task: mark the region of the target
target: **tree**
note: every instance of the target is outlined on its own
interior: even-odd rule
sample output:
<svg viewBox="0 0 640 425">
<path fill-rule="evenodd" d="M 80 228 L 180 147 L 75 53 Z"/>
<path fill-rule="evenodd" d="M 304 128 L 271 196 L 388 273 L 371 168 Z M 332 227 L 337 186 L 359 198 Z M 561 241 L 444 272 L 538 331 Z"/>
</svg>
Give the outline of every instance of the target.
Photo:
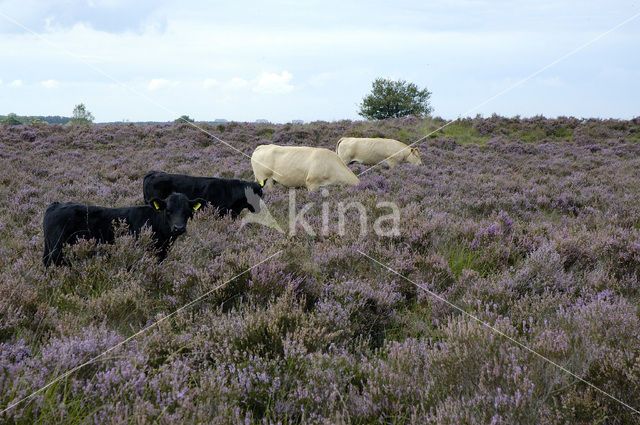
<svg viewBox="0 0 640 425">
<path fill-rule="evenodd" d="M 15 113 L 11 113 L 0 122 L 1 124 L 10 125 L 19 125 L 23 123 L 17 118 L 17 117 Z"/>
<path fill-rule="evenodd" d="M 426 88 L 420 90 L 417 85 L 402 80 L 396 81 L 382 78 L 378 78 L 372 84 L 372 90 L 370 94 L 365 96 L 360 106 L 359 116 L 360 115 L 368 119 L 381 119 L 411 115 L 422 116 L 428 116 L 433 110 L 429 101 L 431 94 Z"/>
<path fill-rule="evenodd" d="M 192 119 L 187 115 L 183 115 L 175 120 L 174 119 L 174 123 L 192 123 L 195 121 Z"/>
<path fill-rule="evenodd" d="M 70 122 L 74 124 L 88 124 L 93 123 L 94 117 L 91 112 L 86 109 L 85 105 L 81 103 L 75 106 L 73 112 Z"/>
</svg>

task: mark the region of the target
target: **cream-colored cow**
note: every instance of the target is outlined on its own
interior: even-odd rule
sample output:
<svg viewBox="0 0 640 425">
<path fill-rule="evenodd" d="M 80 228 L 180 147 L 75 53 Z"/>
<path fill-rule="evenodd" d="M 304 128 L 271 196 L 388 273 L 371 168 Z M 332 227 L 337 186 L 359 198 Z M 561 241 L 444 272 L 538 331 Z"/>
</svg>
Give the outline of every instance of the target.
<svg viewBox="0 0 640 425">
<path fill-rule="evenodd" d="M 267 183 L 268 188 L 275 181 L 287 187 L 306 187 L 309 191 L 313 191 L 322 186 L 334 184 L 357 185 L 360 181 L 355 175 L 334 152 L 324 148 L 304 147 L 282 146 L 272 144 L 258 146 L 254 151 L 251 158 L 251 163 L 256 181 L 263 185 Z"/>
<path fill-rule="evenodd" d="M 417 148 L 412 148 L 399 141 L 393 139 L 379 138 L 366 138 L 344 137 L 338 141 L 336 148 L 336 152 L 346 165 L 352 162 L 359 162 L 366 165 L 374 165 L 384 161 L 392 168 L 399 163 L 404 162 L 415 164 L 422 164 L 421 159 Z"/>
</svg>

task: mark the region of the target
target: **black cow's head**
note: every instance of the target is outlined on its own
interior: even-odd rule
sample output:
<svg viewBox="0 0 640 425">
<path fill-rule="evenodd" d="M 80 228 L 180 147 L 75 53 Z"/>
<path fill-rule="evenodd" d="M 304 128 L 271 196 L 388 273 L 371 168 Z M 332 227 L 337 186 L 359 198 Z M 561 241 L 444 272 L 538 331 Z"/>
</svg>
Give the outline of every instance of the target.
<svg viewBox="0 0 640 425">
<path fill-rule="evenodd" d="M 260 212 L 260 200 L 263 196 L 263 186 L 257 183 L 251 182 L 245 189 L 245 196 L 247 200 L 247 208 L 253 213 Z"/>
<path fill-rule="evenodd" d="M 167 225 L 172 236 L 178 236 L 186 231 L 187 220 L 192 217 L 194 211 L 197 211 L 207 201 L 200 199 L 189 200 L 183 193 L 173 193 L 163 200 L 157 198 L 150 200 L 150 205 L 158 212 L 163 214 Z"/>
</svg>

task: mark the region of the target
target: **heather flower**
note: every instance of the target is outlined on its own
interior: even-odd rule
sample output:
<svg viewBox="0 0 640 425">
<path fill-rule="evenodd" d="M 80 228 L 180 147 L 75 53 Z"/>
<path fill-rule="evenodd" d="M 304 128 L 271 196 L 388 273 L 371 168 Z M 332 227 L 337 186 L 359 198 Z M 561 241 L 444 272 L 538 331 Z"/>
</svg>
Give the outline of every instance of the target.
<svg viewBox="0 0 640 425">
<path fill-rule="evenodd" d="M 68 249 L 70 266 L 42 268 L 42 215 L 48 203 L 69 201 L 109 206 L 142 204 L 142 177 L 151 169 L 195 175 L 254 179 L 249 158 L 214 139 L 218 137 L 249 156 L 257 145 L 268 143 L 332 148 L 341 136 L 388 137 L 411 143 L 446 123 L 440 118 L 408 117 L 371 122 L 343 121 L 301 124 L 199 123 L 211 136 L 185 124 L 98 124 L 91 126 L 29 125 L 0 127 L 0 364 L 0 407 L 21 399 L 77 365 L 89 364 L 3 415 L 0 422 L 17 423 L 443 423 L 588 423 L 599 417 L 615 423 L 635 423 L 634 413 L 455 308 L 449 302 L 632 406 L 640 406 L 640 324 L 637 299 L 640 294 L 640 188 L 636 164 L 639 153 L 640 118 L 621 120 L 493 116 L 457 120 L 418 145 L 424 166 L 377 167 L 361 175 L 359 186 L 296 193 L 298 204 L 315 203 L 306 218 L 317 234 L 284 235 L 265 226 L 246 225 L 203 207 L 160 265 L 146 249 L 152 242 L 149 231 L 132 238 L 120 225 L 114 245 L 83 241 Z M 357 210 L 346 211 L 343 234 L 322 232 L 321 203 L 359 202 L 367 209 L 370 223 L 384 213 L 374 209 L 379 201 L 395 202 L 401 212 L 398 233 L 384 238 L 360 230 Z M 276 185 L 263 199 L 278 223 L 287 223 L 289 190 Z M 411 281 L 362 256 L 363 251 Z M 167 318 L 169 314 L 204 295 L 202 299 Z M 330 215 L 329 227 L 337 226 L 337 214 Z M 368 167 L 350 164 L 357 175 Z"/>
</svg>

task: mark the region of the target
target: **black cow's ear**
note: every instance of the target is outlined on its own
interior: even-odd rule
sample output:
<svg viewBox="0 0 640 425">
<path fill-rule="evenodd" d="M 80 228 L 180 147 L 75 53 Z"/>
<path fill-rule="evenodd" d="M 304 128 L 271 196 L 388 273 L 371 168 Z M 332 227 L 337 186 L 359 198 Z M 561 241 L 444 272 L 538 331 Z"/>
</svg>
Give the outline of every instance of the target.
<svg viewBox="0 0 640 425">
<path fill-rule="evenodd" d="M 155 198 L 150 201 L 150 205 L 157 211 L 161 211 L 165 209 L 166 207 L 166 203 L 164 200 L 157 198 Z"/>
</svg>

